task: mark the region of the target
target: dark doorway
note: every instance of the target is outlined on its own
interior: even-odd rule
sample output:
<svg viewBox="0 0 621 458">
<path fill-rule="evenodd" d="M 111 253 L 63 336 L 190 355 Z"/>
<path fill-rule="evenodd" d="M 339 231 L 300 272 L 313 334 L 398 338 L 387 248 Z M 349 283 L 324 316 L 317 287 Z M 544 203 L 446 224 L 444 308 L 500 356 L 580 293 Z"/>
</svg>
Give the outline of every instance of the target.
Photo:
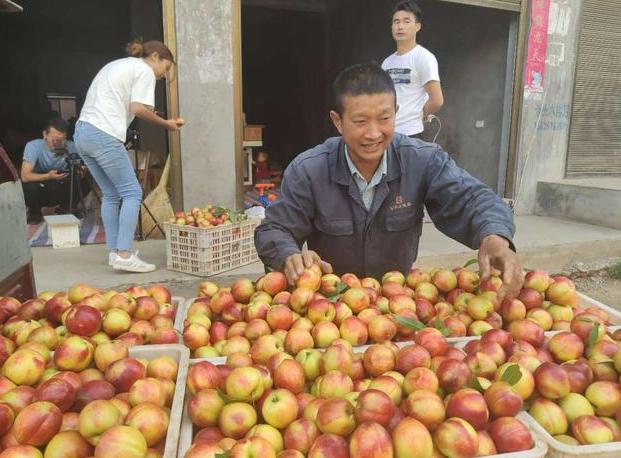
<svg viewBox="0 0 621 458">
<path fill-rule="evenodd" d="M 264 150 L 270 154 L 270 163 L 278 163 L 284 166 L 295 156 L 325 140 L 328 115 L 326 103 L 326 90 L 327 86 L 325 53 L 326 21 L 325 14 L 319 13 L 242 5 L 242 45 L 243 107 L 248 124 L 264 124 L 263 139 Z"/>
</svg>

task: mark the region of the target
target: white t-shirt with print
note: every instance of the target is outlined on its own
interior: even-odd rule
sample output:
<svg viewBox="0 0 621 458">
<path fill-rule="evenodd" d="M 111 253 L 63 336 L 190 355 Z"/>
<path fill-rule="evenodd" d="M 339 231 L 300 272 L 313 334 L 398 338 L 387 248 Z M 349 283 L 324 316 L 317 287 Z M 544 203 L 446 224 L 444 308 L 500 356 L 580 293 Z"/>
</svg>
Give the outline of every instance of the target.
<svg viewBox="0 0 621 458">
<path fill-rule="evenodd" d="M 394 53 L 386 58 L 382 64 L 382 68 L 388 72 L 392 78 L 395 85 L 397 100 L 399 107 L 396 117 L 396 123 L 395 128 L 396 132 L 408 135 L 418 134 L 424 130 L 423 121 L 423 108 L 429 97 L 424 87 L 429 81 L 440 81 L 437 61 L 434 55 L 418 43 L 413 49 L 401 55 Z"/>
<path fill-rule="evenodd" d="M 90 85 L 79 119 L 89 123 L 123 142 L 125 141 L 127 128 L 134 118 L 129 105 L 134 101 L 150 107 L 154 107 L 156 77 L 153 70 L 142 58 L 128 57 L 110 62 L 99 71 Z"/>
</svg>

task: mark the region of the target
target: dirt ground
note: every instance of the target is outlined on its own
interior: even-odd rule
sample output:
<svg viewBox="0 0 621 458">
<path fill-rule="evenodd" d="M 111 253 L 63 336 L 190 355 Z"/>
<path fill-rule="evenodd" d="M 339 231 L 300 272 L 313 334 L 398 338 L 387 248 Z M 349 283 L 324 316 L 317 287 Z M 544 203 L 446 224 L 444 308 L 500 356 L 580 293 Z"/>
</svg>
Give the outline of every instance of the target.
<svg viewBox="0 0 621 458">
<path fill-rule="evenodd" d="M 621 310 L 621 279 L 611 278 L 608 273 L 608 268 L 619 259 L 607 259 L 596 263 L 585 264 L 581 263 L 575 264 L 566 269 L 561 273 L 568 276 L 574 280 L 577 288 L 580 292 L 616 309 Z"/>
</svg>

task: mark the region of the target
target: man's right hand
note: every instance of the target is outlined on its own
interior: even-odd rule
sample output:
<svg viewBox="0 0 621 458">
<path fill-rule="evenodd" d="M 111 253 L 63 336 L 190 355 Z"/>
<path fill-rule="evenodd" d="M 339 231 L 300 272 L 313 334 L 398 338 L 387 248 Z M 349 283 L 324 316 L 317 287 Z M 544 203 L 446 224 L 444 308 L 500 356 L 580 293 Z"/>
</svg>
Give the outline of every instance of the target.
<svg viewBox="0 0 621 458">
<path fill-rule="evenodd" d="M 309 268 L 314 264 L 318 264 L 324 274 L 332 273 L 332 266 L 328 263 L 322 260 L 317 253 L 311 250 L 305 250 L 301 252 L 291 255 L 285 259 L 284 268 L 284 272 L 289 282 L 293 286 L 306 267 Z"/>
<path fill-rule="evenodd" d="M 56 170 L 51 170 L 47 173 L 47 177 L 51 180 L 61 180 L 67 177 L 68 173 L 66 172 L 60 173 Z"/>
</svg>

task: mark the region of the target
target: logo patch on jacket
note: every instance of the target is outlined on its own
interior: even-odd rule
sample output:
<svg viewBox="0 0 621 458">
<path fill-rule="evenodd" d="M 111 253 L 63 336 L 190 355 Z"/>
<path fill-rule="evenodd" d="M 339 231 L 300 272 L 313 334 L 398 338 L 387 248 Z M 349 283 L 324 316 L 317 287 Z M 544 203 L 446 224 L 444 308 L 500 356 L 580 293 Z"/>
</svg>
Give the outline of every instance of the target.
<svg viewBox="0 0 621 458">
<path fill-rule="evenodd" d="M 402 195 L 397 195 L 395 199 L 395 203 L 391 206 L 389 207 L 391 211 L 393 211 L 398 209 L 407 208 L 413 205 L 412 203 L 404 199 Z"/>
</svg>

